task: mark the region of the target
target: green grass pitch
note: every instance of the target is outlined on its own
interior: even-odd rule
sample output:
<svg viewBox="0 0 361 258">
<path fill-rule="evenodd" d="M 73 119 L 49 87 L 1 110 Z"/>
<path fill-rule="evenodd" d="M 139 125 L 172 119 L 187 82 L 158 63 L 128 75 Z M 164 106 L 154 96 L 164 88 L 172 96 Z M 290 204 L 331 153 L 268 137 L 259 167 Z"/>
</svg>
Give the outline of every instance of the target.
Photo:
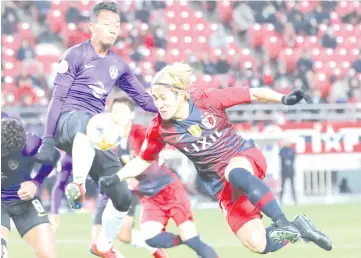
<svg viewBox="0 0 361 258">
<path fill-rule="evenodd" d="M 288 217 L 291 219 L 297 214 L 302 213 L 306 214 L 314 223 L 331 237 L 333 241 L 334 248 L 331 252 L 327 252 L 320 249 L 312 243 L 306 244 L 302 242 L 293 245 L 289 245 L 279 252 L 268 254 L 267 257 L 288 258 L 361 258 L 361 204 L 341 204 L 339 205 L 305 206 L 295 207 L 285 207 L 284 209 Z M 254 254 L 245 248 L 238 241 L 229 228 L 221 211 L 217 209 L 210 209 L 208 210 L 194 210 L 197 227 L 202 239 L 214 247 L 221 258 L 244 258 L 261 257 L 260 255 Z M 92 218 L 91 214 L 67 214 L 62 216 L 60 227 L 56 235 L 58 258 L 78 258 L 95 257 L 90 254 L 88 249 L 90 242 L 90 227 Z M 15 229 L 10 233 L 9 242 L 9 257 L 20 258 L 34 257 L 32 252 L 26 244 L 19 236 Z M 144 258 L 152 256 L 146 251 L 122 244 L 117 244 L 117 247 L 125 257 Z M 187 258 L 196 257 L 196 255 L 186 247 L 181 246 L 176 248 L 165 250 L 170 258 Z M 175 225 L 171 223 L 167 228 L 171 231 L 176 232 Z M 264 221 L 266 225 L 270 222 L 267 220 Z"/>
</svg>

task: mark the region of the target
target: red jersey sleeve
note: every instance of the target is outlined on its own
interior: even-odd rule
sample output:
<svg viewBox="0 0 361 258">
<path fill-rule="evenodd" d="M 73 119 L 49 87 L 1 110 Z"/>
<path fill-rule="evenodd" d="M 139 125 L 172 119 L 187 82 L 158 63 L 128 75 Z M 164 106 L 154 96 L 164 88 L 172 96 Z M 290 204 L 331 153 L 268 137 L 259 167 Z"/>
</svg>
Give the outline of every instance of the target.
<svg viewBox="0 0 361 258">
<path fill-rule="evenodd" d="M 146 134 L 145 139 L 141 148 L 139 155 L 143 160 L 150 161 L 157 160 L 160 152 L 164 148 L 165 144 L 162 140 L 160 136 L 159 129 L 159 116 L 158 116 L 152 120 L 147 130 Z"/>
<path fill-rule="evenodd" d="M 244 87 L 240 88 L 236 87 L 230 87 L 232 88 L 220 89 L 216 89 L 210 90 L 205 92 L 205 96 L 207 100 L 207 103 L 217 104 L 220 108 L 225 109 L 236 105 L 243 104 L 247 104 L 251 103 L 251 98 L 250 91 L 249 87 Z"/>
</svg>

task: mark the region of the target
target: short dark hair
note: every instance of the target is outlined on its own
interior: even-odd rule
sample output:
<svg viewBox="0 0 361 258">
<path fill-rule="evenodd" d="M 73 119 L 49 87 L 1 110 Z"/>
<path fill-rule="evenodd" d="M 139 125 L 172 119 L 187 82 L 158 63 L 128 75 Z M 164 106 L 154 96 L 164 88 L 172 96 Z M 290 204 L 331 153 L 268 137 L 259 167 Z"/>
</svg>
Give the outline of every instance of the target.
<svg viewBox="0 0 361 258">
<path fill-rule="evenodd" d="M 114 104 L 118 103 L 122 103 L 128 106 L 132 113 L 134 110 L 134 104 L 131 99 L 130 99 L 126 97 L 118 97 L 120 98 L 115 98 L 112 102 L 110 109 L 111 112 L 112 109 Z"/>
<path fill-rule="evenodd" d="M 6 156 L 10 153 L 22 150 L 24 147 L 26 139 L 25 130 L 22 124 L 19 120 L 11 118 L 5 118 L 1 120 L 1 157 Z"/>
<path fill-rule="evenodd" d="M 94 21 L 97 17 L 101 11 L 110 11 L 115 13 L 119 15 L 118 9 L 118 5 L 114 2 L 110 1 L 104 1 L 97 4 L 93 7 L 91 17 L 91 21 Z"/>
</svg>

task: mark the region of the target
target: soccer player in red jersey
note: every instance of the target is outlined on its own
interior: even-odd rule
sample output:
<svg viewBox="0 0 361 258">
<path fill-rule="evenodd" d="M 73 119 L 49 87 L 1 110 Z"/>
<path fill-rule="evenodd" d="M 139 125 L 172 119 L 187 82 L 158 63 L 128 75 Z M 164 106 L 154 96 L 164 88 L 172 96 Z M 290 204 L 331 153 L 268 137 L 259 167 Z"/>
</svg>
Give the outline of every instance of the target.
<svg viewBox="0 0 361 258">
<path fill-rule="evenodd" d="M 287 95 L 280 94 L 270 89 L 264 88 L 238 88 L 216 89 L 207 91 L 197 90 L 192 92 L 188 90 L 192 70 L 190 66 L 181 63 L 177 63 L 166 67 L 159 72 L 152 81 L 152 95 L 159 113 L 153 120 L 148 128 L 146 137 L 139 155 L 131 161 L 115 175 L 101 178 L 99 183 L 102 188 L 141 174 L 158 158 L 158 154 L 167 143 L 175 147 L 189 158 L 194 164 L 200 177 L 206 186 L 217 198 L 230 227 L 242 243 L 252 251 L 258 253 L 265 253 L 274 252 L 282 248 L 289 242 L 294 243 L 301 237 L 306 241 L 311 241 L 325 250 L 332 250 L 332 244 L 329 238 L 321 232 L 303 215 L 299 215 L 291 222 L 287 219 L 269 188 L 263 181 L 267 168 L 266 160 L 259 149 L 257 149 L 253 140 L 245 140 L 234 131 L 226 113 L 226 109 L 239 104 L 248 104 L 255 100 L 266 102 L 277 102 L 286 105 L 294 105 L 303 100 L 310 102 L 310 98 L 302 89 L 297 89 Z M 273 224 L 265 229 L 261 219 L 261 212 L 273 220 Z"/>
<path fill-rule="evenodd" d="M 139 198 L 142 207 L 141 218 L 141 232 L 147 245 L 158 249 L 153 255 L 161 258 L 166 257 L 165 253 L 159 248 L 169 248 L 180 245 L 186 245 L 197 253 L 200 257 L 209 258 L 216 258 L 217 255 L 213 248 L 201 241 L 196 229 L 189 199 L 186 191 L 181 182 L 167 167 L 162 161 L 153 161 L 150 166 L 144 173 L 133 179 L 128 184 Z M 117 155 L 120 156 L 123 163 L 127 163 L 127 159 L 126 154 L 131 152 L 133 157 L 139 154 L 146 134 L 146 128 L 137 124 L 133 124 L 134 112 L 134 107 L 130 99 L 124 98 L 120 98 L 113 101 L 111 107 L 111 113 L 117 117 L 123 139 L 127 140 L 127 146 L 118 146 L 116 150 Z M 123 226 L 118 236 L 121 240 L 132 238 L 131 224 L 128 222 L 128 230 Z M 179 230 L 179 235 L 164 231 L 169 220 L 173 218 Z M 132 216 L 134 217 L 134 210 Z"/>
</svg>

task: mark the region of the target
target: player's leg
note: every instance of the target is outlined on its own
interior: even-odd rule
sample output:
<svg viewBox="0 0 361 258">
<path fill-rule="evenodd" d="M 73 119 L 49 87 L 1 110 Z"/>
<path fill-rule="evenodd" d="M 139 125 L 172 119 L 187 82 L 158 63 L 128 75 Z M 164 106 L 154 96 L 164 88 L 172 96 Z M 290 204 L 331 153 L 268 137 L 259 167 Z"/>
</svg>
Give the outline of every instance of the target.
<svg viewBox="0 0 361 258">
<path fill-rule="evenodd" d="M 288 241 L 279 242 L 275 242 L 271 239 L 269 234 L 272 229 L 272 227 L 265 228 L 261 220 L 256 218 L 248 221 L 237 231 L 235 233 L 238 238 L 247 248 L 253 252 L 257 253 L 264 254 L 271 252 L 275 252 L 279 250 L 288 244 Z"/>
<path fill-rule="evenodd" d="M 65 151 L 72 156 L 72 164 L 73 182 L 67 185 L 65 189 L 65 193 L 72 209 L 81 209 L 83 198 L 85 193 L 85 189 L 84 185 L 88 174 L 92 166 L 95 154 L 95 150 L 91 145 L 86 134 L 86 127 L 92 115 L 90 113 L 82 111 L 74 111 L 72 112 L 62 114 L 59 120 L 55 137 L 57 147 Z"/>
<path fill-rule="evenodd" d="M 210 246 L 201 240 L 196 229 L 194 222 L 193 214 L 191 208 L 191 204 L 189 200 L 188 195 L 186 191 L 178 180 L 167 187 L 168 192 L 169 200 L 172 204 L 170 211 L 171 218 L 174 220 L 178 228 L 179 232 L 181 238 L 183 243 L 193 250 L 201 257 L 210 258 L 214 258 L 218 257 L 214 249 Z"/>
<path fill-rule="evenodd" d="M 166 225 L 169 219 L 169 215 L 163 210 L 162 210 L 152 197 L 146 200 L 142 200 L 142 207 L 140 221 L 141 219 L 141 231 L 146 243 L 150 246 L 156 248 L 169 248 L 177 246 L 183 243 L 179 235 L 175 235 L 172 233 L 164 231 Z"/>
<path fill-rule="evenodd" d="M 17 229 L 22 238 L 28 243 L 35 253 L 36 257 L 41 258 L 52 258 L 56 257 L 55 246 L 55 240 L 52 228 L 47 215 L 39 199 L 35 198 L 27 202 L 19 201 L 17 205 L 15 202 L 12 208 L 14 216 L 12 218 Z"/>
<path fill-rule="evenodd" d="M 6 227 L 2 225 L 1 228 L 1 248 L 0 252 L 1 258 L 8 258 L 8 252 L 7 241 L 9 232 L 9 228 Z M 10 218 L 9 220 L 9 226 L 10 224 Z"/>
<path fill-rule="evenodd" d="M 93 216 L 92 231 L 92 243 L 96 243 L 96 241 L 98 237 L 101 230 L 102 222 L 102 216 L 108 201 L 108 198 L 104 195 L 103 194 L 99 194 L 96 201 L 96 208 L 95 212 Z"/>
<path fill-rule="evenodd" d="M 131 204 L 132 199 L 132 195 L 126 182 L 119 182 L 104 189 L 104 191 L 109 198 L 108 202 L 102 216 L 102 226 L 96 244 L 96 251 L 103 253 L 108 252 L 112 250 L 113 242 L 120 230 Z M 90 173 L 91 177 L 96 184 L 101 176 L 111 176 L 120 170 L 120 161 L 112 151 L 107 151 L 105 152 L 97 150 L 95 158 Z"/>
<path fill-rule="evenodd" d="M 287 240 L 292 243 L 296 242 L 301 236 L 304 240 L 313 242 L 317 245 L 326 250 L 332 250 L 332 243 L 330 239 L 313 225 L 305 216 L 298 216 L 291 224 L 286 218 L 270 189 L 260 178 L 264 176 L 264 171 L 266 171 L 266 163 L 264 158 L 258 149 L 252 149 L 252 151 L 248 152 L 249 156 L 240 156 L 232 158 L 226 169 L 225 174 L 224 174 L 227 181 L 236 188 L 242 191 L 246 194 L 249 201 L 266 215 L 274 222 L 271 227 L 269 233 L 270 238 L 276 242 L 282 243 Z"/>
<path fill-rule="evenodd" d="M 10 218 L 6 205 L 5 206 L 2 202 L 1 207 L 1 248 L 0 253 L 2 258 L 8 258 L 8 251 L 7 242 L 8 236 L 10 229 Z"/>
<path fill-rule="evenodd" d="M 58 171 L 56 174 L 56 181 L 54 185 L 52 190 L 51 203 L 51 212 L 50 219 L 54 233 L 60 224 L 60 219 L 59 210 L 61 203 L 66 184 L 71 174 L 71 170 L 61 170 L 63 171 Z"/>
<path fill-rule="evenodd" d="M 264 177 L 265 176 L 260 174 L 265 172 L 266 166 L 261 170 L 255 161 L 246 156 L 238 156 L 231 159 L 225 171 L 225 177 L 228 182 L 237 189 L 244 192 L 250 202 L 272 220 L 275 224 L 274 229 L 270 232 L 270 236 L 276 241 L 282 242 L 287 240 L 293 243 L 297 241 L 300 237 L 300 233 L 287 219 L 274 196 L 269 187 L 260 177 Z M 253 155 L 258 159 L 263 159 L 258 161 L 258 164 L 266 164 L 265 160 L 262 154 L 258 150 L 254 149 L 253 152 L 259 152 Z"/>
</svg>

